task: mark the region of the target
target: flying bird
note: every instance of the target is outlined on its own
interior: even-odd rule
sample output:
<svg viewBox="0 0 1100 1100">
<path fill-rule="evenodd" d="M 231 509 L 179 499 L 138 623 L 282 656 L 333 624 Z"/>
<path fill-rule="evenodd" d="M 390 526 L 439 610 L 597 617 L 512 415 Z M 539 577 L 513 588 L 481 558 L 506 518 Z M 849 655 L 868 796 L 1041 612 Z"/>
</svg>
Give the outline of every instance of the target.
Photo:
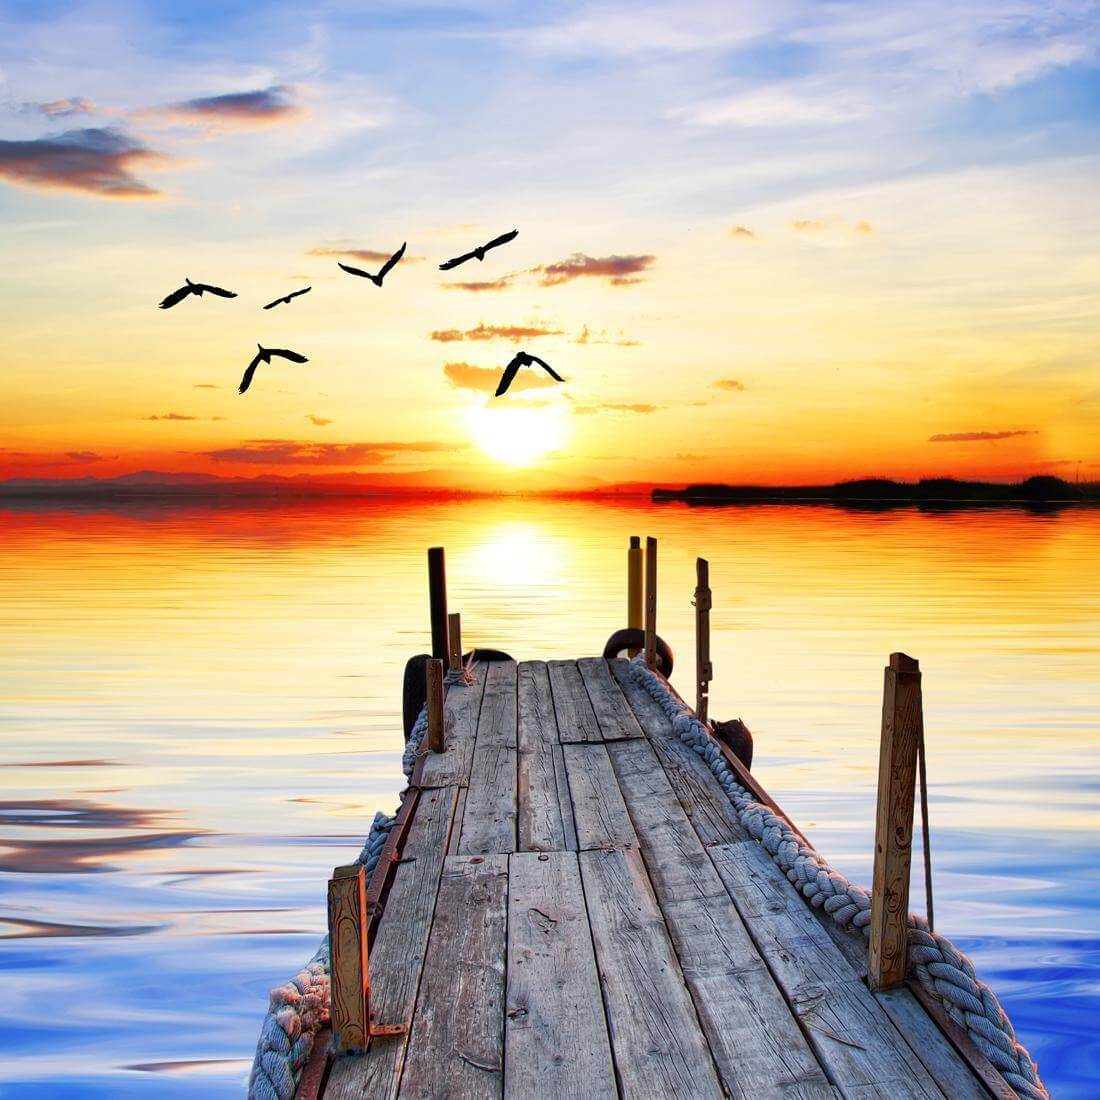
<svg viewBox="0 0 1100 1100">
<path fill-rule="evenodd" d="M 239 388 L 239 393 L 244 394 L 249 388 L 258 365 L 262 362 L 270 365 L 273 356 L 281 357 L 295 363 L 305 363 L 309 360 L 304 356 L 292 350 L 271 348 L 267 349 L 258 344 L 258 352 L 244 372 Z"/>
<path fill-rule="evenodd" d="M 407 242 L 405 242 L 385 263 L 376 275 L 338 261 L 338 266 L 346 272 L 350 274 L 366 278 L 372 281 L 376 286 L 381 287 L 384 279 L 388 273 L 402 258 L 406 250 Z"/>
<path fill-rule="evenodd" d="M 514 240 L 518 235 L 518 228 L 495 238 L 487 243 L 476 248 L 471 251 L 457 257 L 450 259 L 439 265 L 440 270 L 450 270 L 475 257 L 480 261 L 484 260 L 486 254 L 489 250 Z"/>
<path fill-rule="evenodd" d="M 564 383 L 565 379 L 558 374 L 543 359 L 521 350 L 514 357 L 505 369 L 494 396 L 500 396 L 506 392 L 512 383 L 521 367 L 539 364 L 554 380 Z"/>
<path fill-rule="evenodd" d="M 289 304 L 292 299 L 305 294 L 311 290 L 311 286 L 306 286 L 308 287 L 289 293 L 261 307 L 265 310 L 269 310 L 281 304 Z"/>
<path fill-rule="evenodd" d="M 166 296 L 159 304 L 160 309 L 169 309 L 176 305 L 190 295 L 201 296 L 206 292 L 222 297 L 229 298 L 237 297 L 236 293 L 212 285 L 192 282 L 188 277 L 183 286 Z"/>
</svg>

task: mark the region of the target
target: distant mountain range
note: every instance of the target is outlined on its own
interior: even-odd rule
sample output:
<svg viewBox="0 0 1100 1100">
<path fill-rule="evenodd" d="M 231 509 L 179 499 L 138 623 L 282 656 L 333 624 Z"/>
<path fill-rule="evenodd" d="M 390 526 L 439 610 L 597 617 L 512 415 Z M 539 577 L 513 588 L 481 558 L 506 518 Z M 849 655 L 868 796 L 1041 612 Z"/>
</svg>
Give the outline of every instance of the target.
<svg viewBox="0 0 1100 1100">
<path fill-rule="evenodd" d="M 832 503 L 871 507 L 886 507 L 910 504 L 941 506 L 1095 504 L 1100 504 L 1100 483 L 1071 483 L 1056 477 L 1043 475 L 1010 484 L 940 478 L 922 480 L 910 483 L 884 479 L 861 479 L 823 486 L 767 486 L 712 484 L 697 484 L 678 489 L 654 488 L 651 499 L 658 502 L 676 501 L 699 506 L 758 504 Z"/>
</svg>

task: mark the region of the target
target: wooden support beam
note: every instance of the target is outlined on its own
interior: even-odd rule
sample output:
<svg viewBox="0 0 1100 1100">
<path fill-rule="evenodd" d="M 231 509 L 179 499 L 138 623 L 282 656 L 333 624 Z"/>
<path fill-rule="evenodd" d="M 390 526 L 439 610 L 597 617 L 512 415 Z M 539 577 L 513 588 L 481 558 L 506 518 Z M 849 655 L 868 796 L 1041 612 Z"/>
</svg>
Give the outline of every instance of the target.
<svg viewBox="0 0 1100 1100">
<path fill-rule="evenodd" d="M 447 627 L 447 602 L 445 552 L 443 547 L 432 547 L 428 551 L 430 613 L 432 644 L 432 657 L 439 660 L 446 660 L 448 656 Z"/>
<path fill-rule="evenodd" d="M 645 570 L 645 659 L 647 666 L 651 669 L 656 668 L 656 614 L 657 592 L 657 539 L 648 536 L 646 541 Z"/>
<path fill-rule="evenodd" d="M 918 661 L 904 654 L 893 653 L 886 668 L 881 733 L 868 978 L 872 991 L 898 988 L 906 977 L 908 910 L 917 752 L 922 724 L 921 678 Z"/>
<path fill-rule="evenodd" d="M 428 725 L 427 746 L 429 751 L 442 754 L 445 750 L 444 717 L 443 662 L 434 658 L 428 661 L 427 670 L 427 697 Z"/>
<path fill-rule="evenodd" d="M 341 1053 L 357 1053 L 365 1050 L 369 1036 L 367 938 L 365 875 L 363 864 L 356 863 L 335 868 L 328 886 L 328 910 L 330 942 L 331 1018 L 334 1049 Z"/>
<path fill-rule="evenodd" d="M 628 603 L 627 626 L 633 629 L 644 629 L 643 586 L 644 559 L 639 536 L 631 536 L 628 552 Z"/>
<path fill-rule="evenodd" d="M 462 651 L 461 614 L 456 612 L 448 615 L 449 671 L 460 672 L 463 666 Z"/>
<path fill-rule="evenodd" d="M 713 677 L 712 663 L 710 657 L 710 613 L 712 605 L 712 594 L 709 585 L 709 564 L 705 559 L 696 558 L 697 585 L 694 596 L 696 635 L 696 715 L 706 725 L 708 712 L 709 684 Z"/>
</svg>

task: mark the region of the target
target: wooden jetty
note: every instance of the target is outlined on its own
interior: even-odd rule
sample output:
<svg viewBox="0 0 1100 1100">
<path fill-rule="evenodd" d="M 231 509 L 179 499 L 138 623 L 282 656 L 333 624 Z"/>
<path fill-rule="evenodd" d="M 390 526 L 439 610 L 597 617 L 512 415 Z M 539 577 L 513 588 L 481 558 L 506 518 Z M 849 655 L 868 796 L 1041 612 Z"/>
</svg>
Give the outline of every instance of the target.
<svg viewBox="0 0 1100 1100">
<path fill-rule="evenodd" d="M 875 925 L 870 957 L 865 936 L 845 931 L 811 907 L 741 824 L 709 767 L 677 735 L 664 711 L 628 676 L 623 659 L 473 661 L 465 678 L 442 688 L 443 660 L 459 669 L 458 622 L 447 622 L 441 555 L 433 571 L 433 661 L 429 666 L 429 735 L 380 862 L 369 877 L 358 864 L 337 869 L 330 885 L 332 953 L 332 1035 L 322 1037 L 298 1087 L 299 1100 L 382 1098 L 686 1097 L 793 1098 L 984 1098 L 1016 1095 L 937 1004 L 904 980 L 907 897 L 919 678 L 914 663 L 895 660 L 887 673 L 881 820 L 891 839 L 876 859 Z M 782 814 L 730 747 L 716 741 L 743 787 Z M 711 677 L 709 645 L 699 640 L 695 684 L 703 701 Z M 645 602 L 646 655 L 655 662 L 655 590 Z M 708 574 L 700 567 L 696 615 L 710 613 Z M 631 591 L 630 619 L 642 614 L 642 601 Z"/>
</svg>

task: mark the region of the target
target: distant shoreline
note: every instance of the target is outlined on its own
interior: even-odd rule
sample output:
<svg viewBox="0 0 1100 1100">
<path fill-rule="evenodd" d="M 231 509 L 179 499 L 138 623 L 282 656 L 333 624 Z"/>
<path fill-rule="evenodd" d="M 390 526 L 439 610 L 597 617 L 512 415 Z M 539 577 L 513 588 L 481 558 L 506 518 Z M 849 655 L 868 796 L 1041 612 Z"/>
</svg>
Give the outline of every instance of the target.
<svg viewBox="0 0 1100 1100">
<path fill-rule="evenodd" d="M 680 489 L 654 488 L 651 495 L 655 503 L 679 502 L 694 506 L 714 507 L 759 504 L 797 505 L 814 504 L 832 504 L 850 507 L 885 508 L 919 505 L 946 508 L 996 506 L 1037 507 L 1100 506 L 1100 483 L 1071 483 L 1059 478 L 1044 475 L 1009 484 L 941 478 L 902 482 L 885 479 L 861 479 L 828 485 L 784 486 L 731 485 L 718 483 L 690 485 Z"/>
</svg>

